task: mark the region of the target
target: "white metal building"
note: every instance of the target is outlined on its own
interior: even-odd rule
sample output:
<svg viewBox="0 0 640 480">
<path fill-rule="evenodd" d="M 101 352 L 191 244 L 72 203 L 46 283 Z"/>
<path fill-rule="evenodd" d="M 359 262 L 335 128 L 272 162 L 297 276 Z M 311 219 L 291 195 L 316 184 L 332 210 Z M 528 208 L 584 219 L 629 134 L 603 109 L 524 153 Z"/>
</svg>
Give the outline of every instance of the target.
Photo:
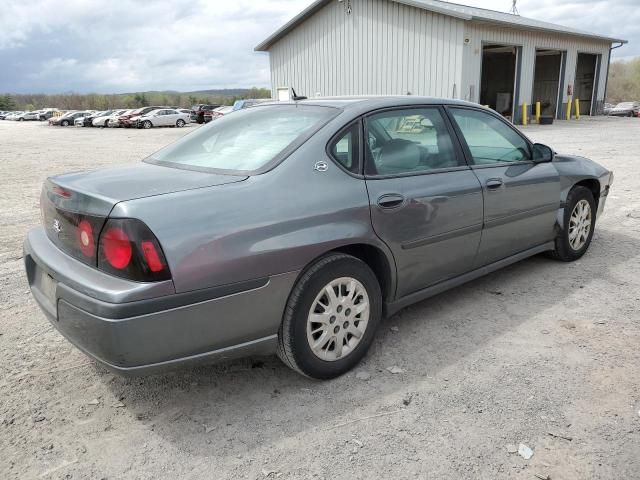
<svg viewBox="0 0 640 480">
<path fill-rule="evenodd" d="M 269 53 L 273 91 L 280 87 L 293 87 L 299 95 L 312 96 L 376 95 L 401 95 L 408 94 L 463 99 L 488 105 L 516 121 L 520 120 L 522 104 L 541 102 L 543 115 L 564 118 L 568 103 L 579 98 L 582 115 L 600 113 L 605 97 L 611 49 L 627 42 L 620 40 L 506 13 L 454 4 L 438 0 L 318 0 L 255 48 Z"/>
</svg>

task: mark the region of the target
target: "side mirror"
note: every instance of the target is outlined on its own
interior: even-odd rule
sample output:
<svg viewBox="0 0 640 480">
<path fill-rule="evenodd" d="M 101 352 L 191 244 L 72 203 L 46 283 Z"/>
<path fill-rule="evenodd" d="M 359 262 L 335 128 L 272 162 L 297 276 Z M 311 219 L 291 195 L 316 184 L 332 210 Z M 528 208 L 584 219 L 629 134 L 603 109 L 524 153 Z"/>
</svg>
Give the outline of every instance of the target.
<svg viewBox="0 0 640 480">
<path fill-rule="evenodd" d="M 533 161 L 537 163 L 551 162 L 554 158 L 554 151 L 548 146 L 541 144 L 537 143 L 533 145 Z"/>
</svg>

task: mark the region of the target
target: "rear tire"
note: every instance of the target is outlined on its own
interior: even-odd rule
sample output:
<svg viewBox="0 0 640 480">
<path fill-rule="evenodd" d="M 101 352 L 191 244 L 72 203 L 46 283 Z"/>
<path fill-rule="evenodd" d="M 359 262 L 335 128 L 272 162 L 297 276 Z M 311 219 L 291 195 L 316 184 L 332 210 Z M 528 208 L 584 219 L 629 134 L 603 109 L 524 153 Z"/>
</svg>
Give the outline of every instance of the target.
<svg viewBox="0 0 640 480">
<path fill-rule="evenodd" d="M 302 274 L 291 292 L 278 335 L 278 356 L 287 366 L 306 376 L 317 379 L 330 379 L 342 375 L 357 365 L 367 352 L 373 340 L 382 316 L 382 297 L 378 280 L 368 265 L 355 257 L 336 253 L 322 257 Z"/>
<path fill-rule="evenodd" d="M 176 121 L 176 127 L 181 128 L 185 126 L 186 122 L 184 120 L 180 119 Z"/>
<path fill-rule="evenodd" d="M 567 198 L 564 216 L 564 222 L 562 231 L 555 241 L 555 250 L 551 253 L 552 257 L 558 260 L 566 262 L 571 262 L 579 259 L 585 254 L 589 247 L 593 236 L 596 222 L 596 204 L 592 192 L 587 188 L 580 186 L 576 186 L 570 192 Z"/>
</svg>

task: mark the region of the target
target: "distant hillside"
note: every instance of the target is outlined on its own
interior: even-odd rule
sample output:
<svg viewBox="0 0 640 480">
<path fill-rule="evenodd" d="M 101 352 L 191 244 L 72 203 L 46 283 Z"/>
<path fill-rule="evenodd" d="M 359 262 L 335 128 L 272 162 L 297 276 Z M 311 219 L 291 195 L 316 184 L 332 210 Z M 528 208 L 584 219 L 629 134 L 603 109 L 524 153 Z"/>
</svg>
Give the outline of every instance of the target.
<svg viewBox="0 0 640 480">
<path fill-rule="evenodd" d="M 271 90 L 255 87 L 250 89 L 243 88 L 231 89 L 217 89 L 189 92 L 163 91 L 156 91 L 116 94 L 76 94 L 72 93 L 48 95 L 42 94 L 17 94 L 3 97 L 2 104 L 11 105 L 5 109 L 34 110 L 49 107 L 64 109 L 82 110 L 86 109 L 95 110 L 104 110 L 120 108 L 136 108 L 145 106 L 156 105 L 178 106 L 187 108 L 197 103 L 232 105 L 236 100 L 246 98 L 271 98 Z"/>
</svg>

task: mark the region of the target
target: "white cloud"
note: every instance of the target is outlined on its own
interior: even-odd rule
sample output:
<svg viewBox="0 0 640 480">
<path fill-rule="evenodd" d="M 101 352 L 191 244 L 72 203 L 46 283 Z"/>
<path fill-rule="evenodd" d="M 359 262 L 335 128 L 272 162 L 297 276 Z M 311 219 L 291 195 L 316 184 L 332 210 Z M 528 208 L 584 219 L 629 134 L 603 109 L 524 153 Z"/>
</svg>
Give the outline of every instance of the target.
<svg viewBox="0 0 640 480">
<path fill-rule="evenodd" d="M 171 0 L 29 0 L 3 0 L 0 21 L 0 91 L 31 92 L 116 92 L 158 89 L 191 90 L 234 87 L 269 86 L 268 55 L 253 52 L 253 47 L 308 5 L 313 0 Z M 618 36 L 632 40 L 640 36 L 635 27 L 640 24 L 640 9 L 636 8 L 638 0 L 616 0 L 615 9 L 608 0 L 518 0 L 520 14 L 607 35 Z M 504 11 L 509 11 L 511 0 L 456 0 L 463 3 Z M 621 57 L 640 54 L 639 48 L 631 44 L 614 52 Z"/>
</svg>

